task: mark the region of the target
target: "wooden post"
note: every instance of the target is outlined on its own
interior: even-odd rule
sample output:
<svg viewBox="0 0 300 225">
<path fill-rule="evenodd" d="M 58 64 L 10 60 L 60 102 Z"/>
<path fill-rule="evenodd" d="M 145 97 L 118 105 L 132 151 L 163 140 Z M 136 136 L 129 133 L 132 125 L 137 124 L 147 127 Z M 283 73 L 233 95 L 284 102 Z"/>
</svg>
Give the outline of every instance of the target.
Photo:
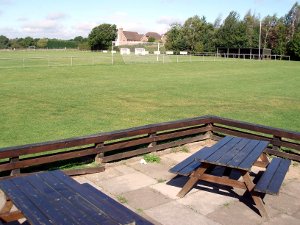
<svg viewBox="0 0 300 225">
<path fill-rule="evenodd" d="M 10 176 L 11 175 L 12 176 L 20 174 L 20 169 L 15 169 L 11 170 Z M 19 161 L 19 157 L 14 157 L 10 159 L 10 163 L 18 162 Z"/>
<path fill-rule="evenodd" d="M 273 150 L 279 151 L 280 150 L 280 146 L 281 138 L 282 137 L 276 136 L 274 134 L 272 142 L 273 148 L 272 146 Z"/>
<path fill-rule="evenodd" d="M 212 130 L 213 126 L 213 124 L 212 123 L 209 123 L 205 125 L 210 129 L 206 132 L 206 136 L 211 140 L 213 136 Z"/>
<path fill-rule="evenodd" d="M 149 137 L 152 138 L 154 138 L 155 141 L 156 133 L 156 132 L 153 133 L 149 133 Z M 156 146 L 157 142 L 156 144 L 156 141 L 151 142 L 148 146 L 148 147 L 152 147 Z"/>
<path fill-rule="evenodd" d="M 102 152 L 98 154 L 97 154 L 95 158 L 95 162 L 101 164 L 103 161 L 104 153 Z M 96 143 L 95 146 L 96 149 L 100 149 L 104 147 L 104 143 L 102 142 L 100 143 Z"/>
</svg>

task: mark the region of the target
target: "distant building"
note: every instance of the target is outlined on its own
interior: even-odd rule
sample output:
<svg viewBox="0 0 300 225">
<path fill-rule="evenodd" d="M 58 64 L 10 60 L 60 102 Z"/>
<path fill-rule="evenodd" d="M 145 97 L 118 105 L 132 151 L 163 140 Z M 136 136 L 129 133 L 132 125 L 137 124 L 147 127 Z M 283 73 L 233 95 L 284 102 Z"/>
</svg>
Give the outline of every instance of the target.
<svg viewBox="0 0 300 225">
<path fill-rule="evenodd" d="M 124 31 L 123 28 L 119 28 L 118 31 L 116 43 L 116 46 L 128 45 L 132 45 L 141 44 L 147 42 L 150 37 L 154 38 L 156 42 L 162 42 L 162 36 L 159 34 L 155 32 L 149 32 L 145 34 L 139 34 L 138 32 L 130 31 Z"/>
</svg>

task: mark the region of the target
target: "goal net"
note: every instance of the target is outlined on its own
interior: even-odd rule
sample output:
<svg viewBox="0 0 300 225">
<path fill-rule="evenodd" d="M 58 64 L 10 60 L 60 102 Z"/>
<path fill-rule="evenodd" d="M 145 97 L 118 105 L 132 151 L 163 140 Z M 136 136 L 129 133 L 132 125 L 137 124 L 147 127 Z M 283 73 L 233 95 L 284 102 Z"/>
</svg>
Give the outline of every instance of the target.
<svg viewBox="0 0 300 225">
<path fill-rule="evenodd" d="M 166 63 L 168 60 L 165 54 L 166 53 L 164 45 L 162 43 L 152 42 L 145 42 L 143 43 L 139 42 L 139 43 L 127 45 L 118 46 L 120 53 L 125 64 L 140 63 L 163 63 L 166 59 Z"/>
</svg>

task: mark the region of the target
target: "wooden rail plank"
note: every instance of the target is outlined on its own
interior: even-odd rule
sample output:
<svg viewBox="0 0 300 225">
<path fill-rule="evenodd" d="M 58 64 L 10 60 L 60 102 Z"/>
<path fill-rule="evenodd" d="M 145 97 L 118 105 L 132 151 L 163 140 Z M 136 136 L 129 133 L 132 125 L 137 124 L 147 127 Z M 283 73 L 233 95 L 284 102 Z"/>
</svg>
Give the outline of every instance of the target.
<svg viewBox="0 0 300 225">
<path fill-rule="evenodd" d="M 262 133 L 274 135 L 281 137 L 292 139 L 300 140 L 300 132 L 289 131 L 287 130 L 261 125 L 245 122 L 240 121 L 231 119 L 218 117 L 216 116 L 212 116 L 212 123 L 216 123 L 228 126 L 244 129 Z"/>
<path fill-rule="evenodd" d="M 19 161 L 1 164 L 0 167 L 0 171 L 12 170 L 13 169 L 24 168 L 32 166 L 37 165 L 54 162 L 69 159 L 81 157 L 99 153 L 99 149 L 95 148 L 88 148 L 86 149 L 62 153 L 57 153 L 52 155 L 48 155 L 42 156 L 35 158 L 24 159 Z"/>
<path fill-rule="evenodd" d="M 204 132 L 205 132 L 210 128 L 204 127 L 200 127 L 202 128 L 192 128 L 180 131 L 175 131 L 168 133 L 164 134 L 160 134 L 153 137 L 148 137 L 138 138 L 131 140 L 127 140 L 114 143 L 105 145 L 101 148 L 101 152 L 107 152 L 135 146 L 143 144 L 147 144 L 153 142 L 161 141 L 170 139 L 182 137 L 190 135 L 197 134 Z"/>
<path fill-rule="evenodd" d="M 228 128 L 222 127 L 215 125 L 212 127 L 213 132 L 218 132 L 223 133 L 228 135 L 232 135 L 240 137 L 250 138 L 253 139 L 269 141 L 272 145 L 280 146 L 294 149 L 300 151 L 300 144 L 290 142 L 278 139 L 270 138 L 272 137 L 267 137 L 255 134 L 248 133 L 243 131 L 240 131 Z"/>
<path fill-rule="evenodd" d="M 253 134 L 242 131 L 240 131 L 232 129 L 219 126 L 215 125 L 214 125 L 212 129 L 213 132 L 218 132 L 223 133 L 229 135 L 233 135 L 235 136 L 247 138 L 260 140 L 271 141 L 272 139 L 273 138 L 266 137 L 261 135 Z"/>
<path fill-rule="evenodd" d="M 284 158 L 294 160 L 300 162 L 300 155 L 288 153 L 287 152 L 283 152 L 271 149 L 266 149 L 265 152 L 269 154 Z"/>
<path fill-rule="evenodd" d="M 195 137 L 191 138 L 187 138 L 183 140 L 171 142 L 154 146 L 155 147 L 150 147 L 139 149 L 121 153 L 116 154 L 108 156 L 104 156 L 103 161 L 104 163 L 107 162 L 118 160 L 123 158 L 127 158 L 143 154 L 169 148 L 182 145 L 189 143 L 198 141 L 205 140 L 207 139 L 207 135 L 202 135 Z"/>
</svg>

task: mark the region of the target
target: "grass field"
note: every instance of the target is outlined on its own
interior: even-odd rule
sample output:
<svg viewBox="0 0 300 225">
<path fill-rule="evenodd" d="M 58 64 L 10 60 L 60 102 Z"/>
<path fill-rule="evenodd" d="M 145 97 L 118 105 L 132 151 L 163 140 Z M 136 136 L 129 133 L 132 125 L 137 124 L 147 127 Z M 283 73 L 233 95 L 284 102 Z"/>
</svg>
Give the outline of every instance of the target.
<svg viewBox="0 0 300 225">
<path fill-rule="evenodd" d="M 300 63 L 284 61 L 265 61 L 235 60 L 226 62 L 205 62 L 156 64 L 102 65 L 50 67 L 39 67 L 0 69 L 0 131 L 0 147 L 59 139 L 113 130 L 210 114 L 297 131 L 300 131 Z"/>
</svg>

